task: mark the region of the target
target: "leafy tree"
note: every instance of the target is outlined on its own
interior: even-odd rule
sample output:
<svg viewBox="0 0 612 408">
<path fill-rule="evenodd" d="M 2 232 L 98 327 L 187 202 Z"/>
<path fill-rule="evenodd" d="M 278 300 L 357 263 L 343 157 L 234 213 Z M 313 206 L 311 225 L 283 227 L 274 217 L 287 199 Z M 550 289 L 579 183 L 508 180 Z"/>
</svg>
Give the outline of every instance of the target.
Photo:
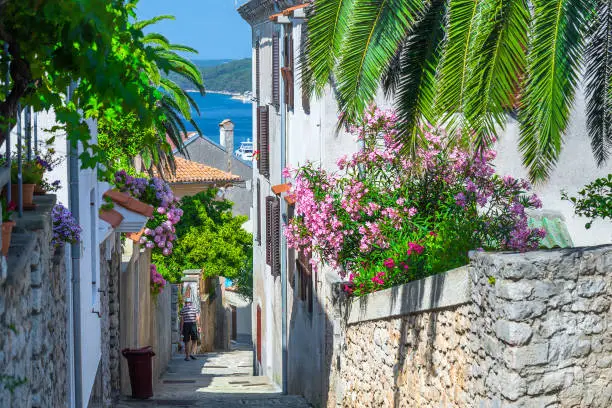
<svg viewBox="0 0 612 408">
<path fill-rule="evenodd" d="M 192 110 L 199 114 L 199 107 L 192 97 L 174 81 L 179 80 L 183 83 L 188 83 L 190 88 L 198 89 L 203 95 L 204 89 L 200 72 L 192 62 L 176 53 L 179 52 L 197 53 L 197 51 L 187 46 L 172 44 L 163 35 L 156 33 L 149 33 L 142 39 L 151 62 L 148 67 L 147 74 L 152 84 L 162 89 L 163 95 L 160 104 L 166 112 L 166 119 L 159 122 L 158 126 L 143 127 L 138 119 L 132 112 L 111 121 L 104 118 L 99 123 L 100 134 L 98 141 L 111 173 L 117 170 L 132 167 L 137 156 L 142 158 L 146 169 L 150 169 L 153 163 L 158 163 L 158 170 L 162 172 L 167 169 L 166 163 L 172 168 L 173 160 L 170 147 L 165 140 L 167 134 L 175 146 L 182 147 L 180 135 L 187 133 L 181 117 L 190 122 L 201 135 L 199 127 L 192 117 Z M 135 27 L 143 29 L 159 21 L 175 18 L 171 16 L 160 16 L 149 20 L 135 23 Z M 169 79 L 169 73 L 174 80 Z"/>
<path fill-rule="evenodd" d="M 612 52 L 608 39 L 612 36 L 612 4 L 605 0 L 317 0 L 309 12 L 307 50 L 304 65 L 306 78 L 315 93 L 321 93 L 330 76 L 334 78 L 343 117 L 350 120 L 361 114 L 374 97 L 380 84 L 395 96 L 395 104 L 405 126 L 402 131 L 405 144 L 413 151 L 422 138 L 418 130 L 423 122 L 440 125 L 456 131 L 454 135 L 466 139 L 478 148 L 488 145 L 505 124 L 507 110 L 517 107 L 521 130 L 519 146 L 531 178 L 536 181 L 545 179 L 558 160 L 582 67 L 585 67 L 588 127 L 593 152 L 600 165 L 607 160 L 612 150 Z"/>
<path fill-rule="evenodd" d="M 150 77 L 158 63 L 154 49 L 148 45 L 141 28 L 134 24 L 136 0 L 0 0 L 0 48 L 7 47 L 8 54 L 3 53 L 0 74 L 2 80 L 8 77 L 8 86 L 0 86 L 0 144 L 4 141 L 6 132 L 15 122 L 19 103 L 33 106 L 35 112 L 53 108 L 59 125 L 64 127 L 71 144 L 81 142 L 85 148 L 80 157 L 84 167 L 92 167 L 103 159 L 99 147 L 90 144 L 91 135 L 85 119 L 89 118 L 106 120 L 112 122 L 129 113 L 138 117 L 140 126 L 144 129 L 153 128 L 166 130 L 173 139 L 180 140 L 177 131 L 182 124 L 169 107 L 166 95 Z M 164 133 L 164 138 L 155 140 L 157 144 L 169 150 Z M 66 89 L 73 86 L 73 98 L 66 98 Z"/>
<path fill-rule="evenodd" d="M 176 226 L 176 234 L 178 238 L 174 245 L 172 254 L 168 256 L 153 255 L 153 260 L 164 277 L 171 282 L 179 282 L 185 269 L 203 269 L 206 276 L 222 276 L 236 281 L 237 286 L 243 286 L 243 293 L 249 291 L 248 285 L 252 285 L 252 235 L 240 227 L 248 219 L 243 216 L 233 216 L 231 212 L 233 204 L 227 200 L 215 200 L 218 189 L 210 189 L 190 197 L 184 197 L 181 202 L 183 213 L 181 220 Z"/>
<path fill-rule="evenodd" d="M 595 219 L 612 220 L 612 174 L 608 174 L 607 177 L 601 177 L 586 185 L 582 190 L 578 191 L 578 197 L 569 197 L 566 191 L 562 192 L 562 198 L 569 201 L 575 206 L 575 214 L 591 218 L 585 225 L 585 229 L 589 229 Z"/>
</svg>

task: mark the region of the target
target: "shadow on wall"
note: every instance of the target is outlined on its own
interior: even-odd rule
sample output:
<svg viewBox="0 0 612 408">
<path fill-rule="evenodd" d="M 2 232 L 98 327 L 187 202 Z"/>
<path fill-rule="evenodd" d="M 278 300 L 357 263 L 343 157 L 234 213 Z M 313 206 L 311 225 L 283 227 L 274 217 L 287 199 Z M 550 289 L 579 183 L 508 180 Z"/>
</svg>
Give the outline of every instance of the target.
<svg viewBox="0 0 612 408">
<path fill-rule="evenodd" d="M 378 292 L 374 295 L 357 298 L 348 298 L 342 290 L 339 277 L 332 273 L 328 273 L 324 282 L 317 282 L 315 273 L 312 309 L 310 313 L 308 302 L 300 293 L 299 274 L 296 273 L 289 325 L 288 352 L 289 365 L 288 372 L 289 394 L 302 394 L 313 406 L 343 406 L 342 384 L 339 374 L 342 367 L 347 325 L 378 319 L 382 316 L 392 317 L 405 315 L 400 320 L 398 346 L 393 373 L 392 398 L 394 407 L 400 407 L 400 375 L 405 370 L 409 347 L 413 349 L 424 348 L 428 375 L 435 375 L 433 364 L 434 343 L 437 335 L 438 312 L 444 309 L 449 292 L 455 290 L 448 284 L 446 274 L 437 275 L 425 280 L 415 281 L 409 285 L 399 286 Z M 425 336 L 421 334 L 422 326 L 413 322 L 417 317 L 409 314 L 426 308 L 431 319 L 427 322 Z M 376 348 L 376 340 L 374 335 L 364 341 Z M 408 345 L 409 339 L 427 342 L 423 347 L 413 341 Z M 463 284 L 458 291 L 464 290 Z"/>
</svg>

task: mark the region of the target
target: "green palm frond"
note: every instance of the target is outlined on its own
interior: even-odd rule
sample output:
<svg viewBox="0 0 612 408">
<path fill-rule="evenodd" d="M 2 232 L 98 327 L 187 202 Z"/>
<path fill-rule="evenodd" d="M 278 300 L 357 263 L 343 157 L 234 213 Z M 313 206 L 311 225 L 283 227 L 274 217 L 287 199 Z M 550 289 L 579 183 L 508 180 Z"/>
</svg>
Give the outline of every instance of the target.
<svg viewBox="0 0 612 408">
<path fill-rule="evenodd" d="M 528 25 L 529 27 L 529 12 L 526 0 L 486 0 L 481 3 L 479 14 L 480 21 L 474 42 L 474 49 L 467 86 L 467 100 L 464 107 L 464 114 L 471 128 L 476 149 L 481 149 L 491 144 L 499 129 L 505 126 L 507 111 L 513 107 L 521 75 L 525 72 Z"/>
<path fill-rule="evenodd" d="M 160 47 L 167 49 L 170 45 L 170 44 L 167 38 L 161 34 L 157 33 L 149 33 L 143 37 L 143 43 L 147 44 L 148 45 L 154 44 Z"/>
<path fill-rule="evenodd" d="M 584 29 L 586 25 L 585 17 L 589 14 L 589 1 L 581 0 L 533 0 L 533 13 L 534 17 L 527 64 L 526 78 L 519 116 L 521 134 L 520 135 L 519 148 L 523 155 L 523 163 L 528 168 L 530 177 L 534 181 L 544 181 L 557 161 L 562 148 L 562 136 L 567 126 L 577 84 L 583 49 Z"/>
<path fill-rule="evenodd" d="M 381 76 L 414 22 L 423 9 L 423 2 L 418 0 L 356 0 L 351 15 L 351 23 L 340 51 L 340 58 L 335 76 L 337 80 L 340 98 L 339 105 L 346 119 L 350 120 L 361 114 L 375 96 Z"/>
<path fill-rule="evenodd" d="M 477 52 L 475 46 L 475 39 L 480 21 L 479 14 L 479 8 L 480 2 L 472 0 L 449 0 L 446 30 L 446 40 L 442 58 L 440 64 L 436 100 L 436 115 L 440 118 L 441 122 L 446 124 L 451 134 L 459 128 L 466 127 L 464 110 L 467 97 L 467 86 L 471 72 L 470 65 L 472 54 Z"/>
<path fill-rule="evenodd" d="M 142 30 L 147 27 L 149 26 L 157 23 L 164 20 L 175 20 L 175 17 L 172 15 L 160 15 L 147 20 L 138 21 L 133 24 L 134 28 L 138 30 Z"/>
<path fill-rule="evenodd" d="M 589 28 L 589 40 L 586 52 L 586 78 L 587 110 L 587 124 L 591 141 L 591 146 L 598 165 L 603 165 L 607 160 L 612 152 L 612 0 L 598 0 L 591 19 L 591 24 Z"/>
<path fill-rule="evenodd" d="M 433 120 L 433 106 L 435 91 L 436 68 L 441 54 L 441 45 L 444 38 L 444 32 L 445 0 L 432 0 L 427 9 L 414 25 L 403 46 L 400 58 L 398 71 L 397 90 L 395 96 L 395 105 L 400 119 L 401 131 L 400 136 L 404 146 L 408 152 L 413 153 L 417 145 L 418 139 L 418 125 L 424 122 L 430 124 Z"/>
<path fill-rule="evenodd" d="M 173 51 L 183 52 L 195 54 L 196 54 L 197 56 L 198 52 L 195 48 L 185 45 L 177 44 L 169 44 L 169 49 Z"/>
<path fill-rule="evenodd" d="M 352 15 L 353 4 L 355 0 L 317 0 L 312 7 L 307 10 L 308 22 L 308 34 L 306 44 L 308 51 L 307 57 L 303 61 L 303 71 L 310 73 L 303 78 L 309 80 L 309 86 L 317 95 L 321 95 L 331 76 L 340 53 L 340 48 L 348 27 L 348 22 Z"/>
<path fill-rule="evenodd" d="M 191 107 L 185 91 L 173 81 L 172 81 L 167 78 L 162 78 L 160 84 L 163 90 L 170 95 L 170 96 L 175 102 L 178 108 L 178 111 L 184 116 L 186 120 L 191 120 Z"/>
</svg>

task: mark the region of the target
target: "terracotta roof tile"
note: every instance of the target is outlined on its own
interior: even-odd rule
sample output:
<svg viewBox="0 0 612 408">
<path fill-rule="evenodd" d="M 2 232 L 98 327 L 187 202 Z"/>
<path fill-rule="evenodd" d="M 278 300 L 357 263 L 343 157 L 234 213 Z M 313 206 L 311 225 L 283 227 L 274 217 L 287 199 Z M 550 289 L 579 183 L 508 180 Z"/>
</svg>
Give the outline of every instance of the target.
<svg viewBox="0 0 612 408">
<path fill-rule="evenodd" d="M 133 241 L 138 243 L 140 239 L 144 233 L 144 228 L 137 232 L 129 232 L 125 234 L 127 238 L 132 240 Z"/>
<path fill-rule="evenodd" d="M 110 198 L 114 202 L 119 205 L 131 211 L 138 213 L 147 217 L 151 217 L 153 214 L 154 208 L 151 206 L 136 199 L 132 197 L 127 193 L 124 193 L 117 190 L 109 190 L 104 193 L 104 195 L 102 196 Z"/>
<path fill-rule="evenodd" d="M 290 183 L 287 183 L 283 184 L 275 185 L 271 188 L 273 192 L 273 193 L 277 195 L 284 192 L 288 192 L 290 190 L 291 186 L 291 184 Z"/>
<path fill-rule="evenodd" d="M 305 2 L 305 3 L 290 7 L 287 8 L 278 13 L 269 16 L 269 20 L 271 21 L 275 21 L 279 18 L 277 17 L 285 16 L 289 16 L 295 11 L 309 6 L 310 4 L 309 2 Z"/>
<path fill-rule="evenodd" d="M 113 228 L 117 228 L 120 225 L 124 218 L 119 212 L 113 209 L 106 209 L 99 212 L 99 218 L 111 225 Z"/>
<path fill-rule="evenodd" d="M 196 162 L 179 157 L 174 157 L 176 168 L 175 175 L 168 171 L 165 177 L 166 181 L 172 184 L 203 183 L 230 182 L 236 182 L 241 181 L 240 176 L 236 175 Z M 154 174 L 158 175 L 157 170 L 154 169 Z"/>
</svg>

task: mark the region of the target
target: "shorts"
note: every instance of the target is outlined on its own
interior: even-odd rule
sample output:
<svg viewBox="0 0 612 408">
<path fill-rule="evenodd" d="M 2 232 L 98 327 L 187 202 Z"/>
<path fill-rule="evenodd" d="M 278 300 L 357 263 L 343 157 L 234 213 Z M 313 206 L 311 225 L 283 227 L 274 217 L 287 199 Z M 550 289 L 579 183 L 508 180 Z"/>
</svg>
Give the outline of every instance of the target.
<svg viewBox="0 0 612 408">
<path fill-rule="evenodd" d="M 197 341 L 198 339 L 197 327 L 195 322 L 185 322 L 187 323 L 183 323 L 183 331 L 182 329 L 183 338 L 184 342 L 193 341 Z"/>
</svg>

